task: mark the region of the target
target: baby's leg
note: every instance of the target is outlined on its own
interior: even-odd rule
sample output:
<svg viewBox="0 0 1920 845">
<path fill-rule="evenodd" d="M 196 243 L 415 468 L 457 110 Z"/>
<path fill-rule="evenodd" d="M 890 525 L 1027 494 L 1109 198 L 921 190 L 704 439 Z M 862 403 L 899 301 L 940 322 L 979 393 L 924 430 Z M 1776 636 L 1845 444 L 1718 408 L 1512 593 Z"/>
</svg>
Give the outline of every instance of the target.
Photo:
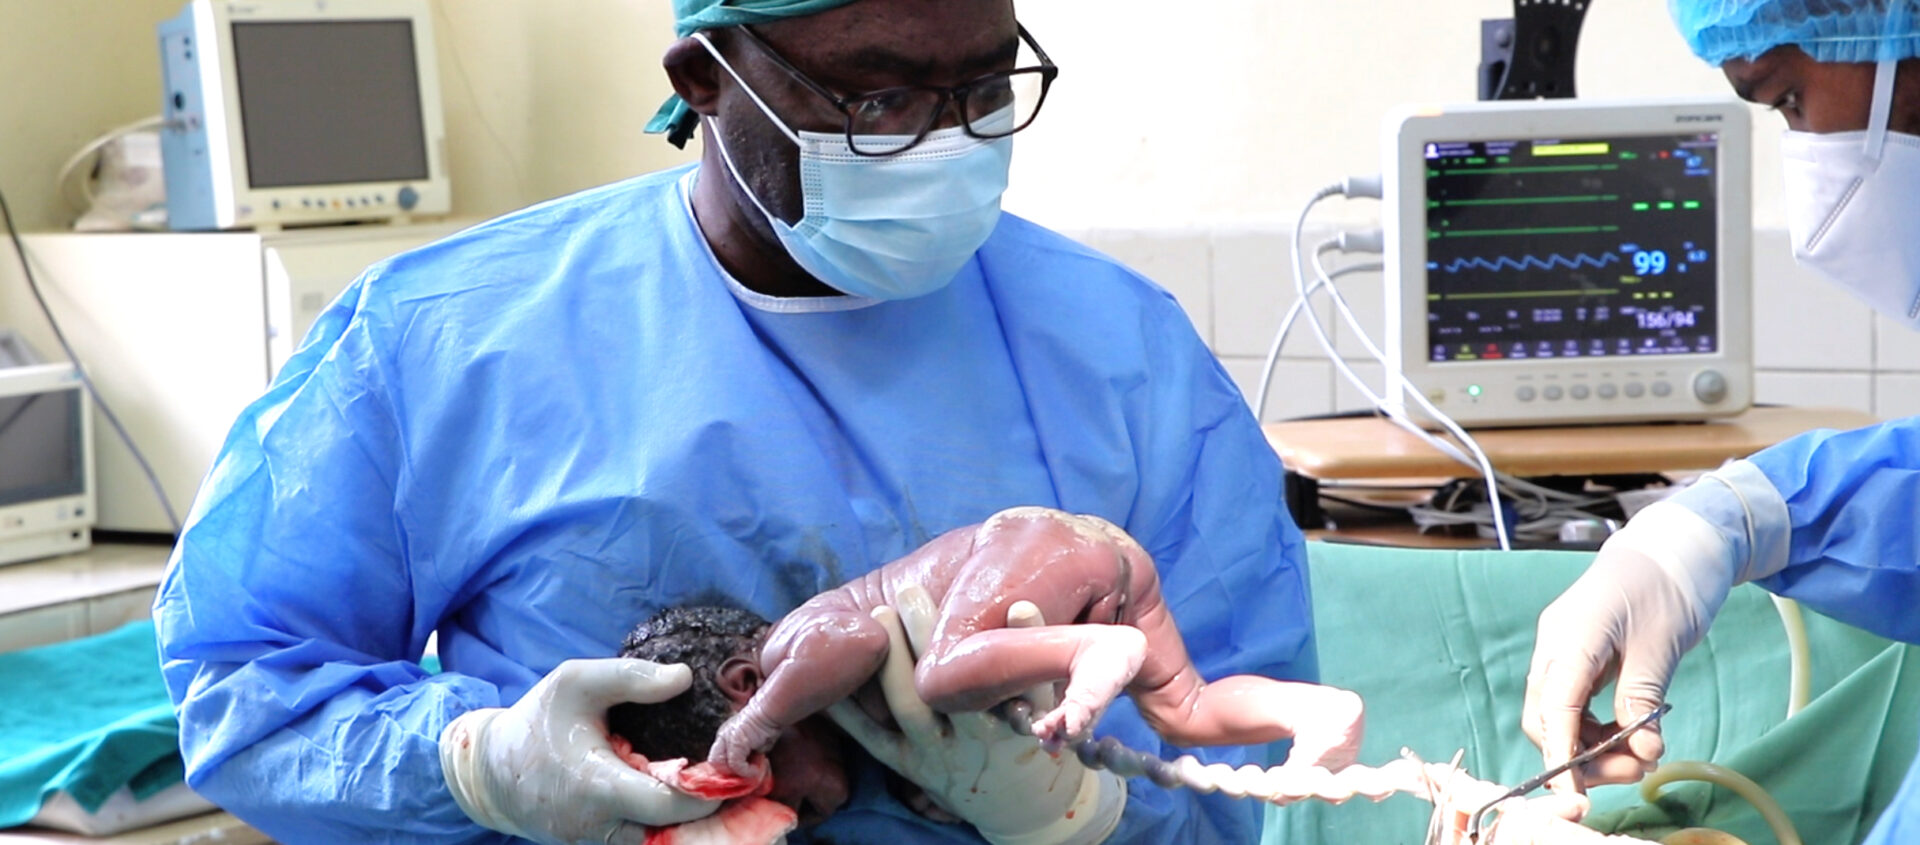
<svg viewBox="0 0 1920 845">
<path fill-rule="evenodd" d="M 1364 732 L 1364 709 L 1360 696 L 1350 691 L 1322 685 L 1277 680 L 1253 675 L 1235 675 L 1204 684 L 1182 702 L 1173 702 L 1139 694 L 1134 695 L 1150 725 L 1167 740 L 1180 745 L 1240 745 L 1259 744 L 1290 737 L 1295 741 L 1287 763 L 1337 770 L 1355 761 Z"/>
<path fill-rule="evenodd" d="M 1038 685 L 1069 679 L 1058 707 L 1034 721 L 1035 732 L 1043 738 L 1062 739 L 1082 735 L 1137 673 L 1146 655 L 1146 639 L 1137 629 L 1122 625 L 1081 624 L 986 630 L 963 639 L 934 665 L 923 661 L 915 683 L 921 696 L 935 709 L 947 712 L 986 709 Z"/>
<path fill-rule="evenodd" d="M 1166 740 L 1181 745 L 1256 745 L 1292 736 L 1296 744 L 1289 760 L 1338 769 L 1357 757 L 1363 729 L 1363 707 L 1358 695 L 1342 689 L 1248 675 L 1233 676 L 1208 683 L 1192 664 L 1179 631 L 1158 590 L 1157 577 L 1148 565 L 1146 578 L 1135 578 L 1135 592 L 1143 597 L 1134 607 L 1132 621 L 1146 638 L 1148 659 L 1129 691 L 1149 725 Z"/>
<path fill-rule="evenodd" d="M 1041 618 L 1060 626 L 1078 622 L 1112 623 L 1117 620 L 1111 610 L 1097 619 L 1091 612 L 1098 604 L 1126 596 L 1125 563 L 1111 541 L 1084 519 L 1056 510 L 1029 507 L 1004 510 L 981 524 L 972 534 L 972 546 L 947 564 L 952 572 L 947 588 L 936 597 L 941 609 L 932 637 L 915 670 L 920 696 L 938 709 L 950 710 L 964 703 L 989 706 L 1024 690 L 1029 684 L 1064 680 L 1073 654 L 1087 645 L 1070 636 L 1056 641 L 1044 654 L 1018 655 L 1014 649 L 997 647 L 999 635 L 976 641 L 978 637 L 1008 628 L 1008 611 L 1018 602 L 1032 603 Z M 1003 661 L 1017 661 L 1017 670 L 999 665 Z M 1032 634 L 1016 636 L 1015 641 L 1028 641 Z"/>
<path fill-rule="evenodd" d="M 888 640 L 885 629 L 868 614 L 854 607 L 822 602 L 823 596 L 802 606 L 779 622 L 761 653 L 761 666 L 773 666 L 747 703 L 720 727 L 708 759 L 725 770 L 745 774 L 754 770 L 747 760 L 754 751 L 768 749 L 786 729 L 851 695 L 876 672 L 886 655 Z"/>
</svg>

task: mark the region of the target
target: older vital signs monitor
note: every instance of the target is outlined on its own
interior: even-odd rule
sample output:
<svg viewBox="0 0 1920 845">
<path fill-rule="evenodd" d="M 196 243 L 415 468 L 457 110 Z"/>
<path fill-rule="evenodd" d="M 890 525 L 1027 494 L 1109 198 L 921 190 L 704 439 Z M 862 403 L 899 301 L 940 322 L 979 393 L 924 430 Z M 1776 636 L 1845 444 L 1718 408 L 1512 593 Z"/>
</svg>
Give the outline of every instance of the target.
<svg viewBox="0 0 1920 845">
<path fill-rule="evenodd" d="M 1746 107 L 1728 100 L 1594 103 L 1573 100 L 1490 102 L 1396 113 L 1386 122 L 1387 364 L 1461 425 L 1496 426 L 1648 420 L 1694 420 L 1739 413 L 1751 404 L 1750 209 L 1750 128 Z"/>
<path fill-rule="evenodd" d="M 448 212 L 450 205 L 437 61 L 428 0 L 191 0 L 179 15 L 158 27 L 165 83 L 162 149 L 170 229 L 198 230 L 391 219 Z"/>
</svg>

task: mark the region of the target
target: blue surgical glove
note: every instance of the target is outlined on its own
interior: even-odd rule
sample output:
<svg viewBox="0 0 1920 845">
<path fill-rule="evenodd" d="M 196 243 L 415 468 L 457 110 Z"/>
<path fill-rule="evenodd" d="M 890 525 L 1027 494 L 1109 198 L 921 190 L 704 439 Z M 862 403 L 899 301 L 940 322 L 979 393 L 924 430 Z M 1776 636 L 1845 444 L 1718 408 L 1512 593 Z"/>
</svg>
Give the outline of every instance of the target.
<svg viewBox="0 0 1920 845">
<path fill-rule="evenodd" d="M 664 665 L 633 659 L 566 660 L 508 708 L 485 708 L 460 715 L 441 734 L 439 745 L 444 777 L 461 809 L 481 826 L 542 843 L 642 844 L 648 828 L 677 824 L 712 814 L 720 804 L 677 791 L 631 766 L 616 754 L 609 741 L 606 712 L 619 702 L 658 703 L 684 692 L 691 684 L 691 672 L 684 664 Z"/>
<path fill-rule="evenodd" d="M 882 727 L 850 701 L 841 701 L 828 714 L 874 757 L 923 789 L 940 808 L 969 823 L 992 845 L 1091 845 L 1105 840 L 1118 826 L 1127 798 L 1125 782 L 1113 773 L 1088 769 L 1071 753 L 1046 754 L 1035 738 L 1016 733 L 1006 721 L 987 713 L 936 714 L 916 693 L 913 668 L 917 655 L 931 638 L 938 610 L 926 591 L 912 586 L 895 597 L 899 608 L 879 607 L 872 614 L 889 630 L 890 650 L 880 672 L 881 689 L 899 731 Z M 1038 713 L 1052 708 L 1051 689 L 1029 692 Z M 1021 619 L 1010 609 L 1009 624 L 1043 625 L 1034 608 Z"/>
</svg>

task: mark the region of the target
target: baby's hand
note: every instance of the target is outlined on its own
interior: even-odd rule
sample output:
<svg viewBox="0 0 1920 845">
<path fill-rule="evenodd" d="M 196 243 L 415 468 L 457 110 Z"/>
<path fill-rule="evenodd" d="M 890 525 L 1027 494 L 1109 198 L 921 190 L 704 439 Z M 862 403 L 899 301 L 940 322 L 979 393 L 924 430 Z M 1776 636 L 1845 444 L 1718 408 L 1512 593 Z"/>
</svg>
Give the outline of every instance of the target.
<svg viewBox="0 0 1920 845">
<path fill-rule="evenodd" d="M 755 717 L 744 710 L 735 715 L 722 725 L 710 750 L 708 761 L 724 772 L 750 778 L 757 778 L 764 774 L 751 758 L 755 753 L 769 750 L 781 734 L 780 728 Z"/>
</svg>

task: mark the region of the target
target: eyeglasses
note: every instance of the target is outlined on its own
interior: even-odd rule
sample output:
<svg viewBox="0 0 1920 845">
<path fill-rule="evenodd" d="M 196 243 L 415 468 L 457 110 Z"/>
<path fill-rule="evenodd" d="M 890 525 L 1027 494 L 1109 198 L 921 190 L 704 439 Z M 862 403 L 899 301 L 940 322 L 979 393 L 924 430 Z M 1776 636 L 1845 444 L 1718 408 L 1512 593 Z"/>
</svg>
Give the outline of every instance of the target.
<svg viewBox="0 0 1920 845">
<path fill-rule="evenodd" d="M 1019 38 L 1032 50 L 1040 65 L 984 75 L 963 84 L 949 87 L 925 85 L 891 87 L 851 97 L 842 97 L 823 87 L 789 62 L 744 24 L 735 29 L 796 81 L 828 101 L 845 116 L 845 132 L 850 149 L 857 155 L 873 157 L 895 155 L 918 145 L 941 119 L 951 103 L 955 108 L 961 126 L 967 135 L 984 140 L 1009 136 L 1026 128 L 1038 113 L 1059 70 L 1022 25 L 1017 25 Z M 1011 123 L 999 118 L 999 113 L 1012 109 Z"/>
</svg>

